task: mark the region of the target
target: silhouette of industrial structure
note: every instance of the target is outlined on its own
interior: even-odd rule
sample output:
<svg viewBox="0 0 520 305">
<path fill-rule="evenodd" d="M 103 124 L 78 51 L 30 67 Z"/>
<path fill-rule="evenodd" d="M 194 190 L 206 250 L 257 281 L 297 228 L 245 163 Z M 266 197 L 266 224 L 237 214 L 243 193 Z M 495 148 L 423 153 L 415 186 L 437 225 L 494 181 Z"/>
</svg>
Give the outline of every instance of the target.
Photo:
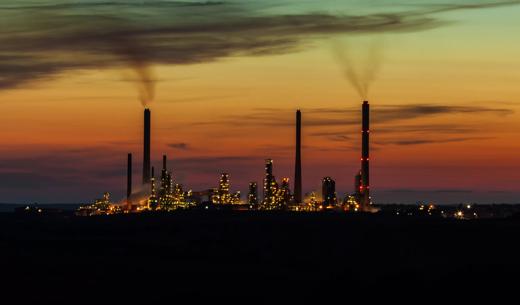
<svg viewBox="0 0 520 305">
<path fill-rule="evenodd" d="M 167 169 L 167 156 L 163 154 L 162 165 L 159 180 L 156 180 L 154 169 L 151 165 L 151 111 L 147 107 L 144 111 L 143 130 L 143 165 L 142 180 L 143 188 L 136 195 L 132 191 L 132 153 L 127 154 L 127 186 L 126 199 L 122 207 L 106 204 L 108 196 L 97 204 L 91 205 L 83 209 L 84 214 L 95 214 L 148 211 L 167 211 L 200 207 L 213 208 L 233 206 L 239 209 L 262 210 L 318 211 L 325 210 L 332 210 L 356 212 L 360 211 L 369 212 L 374 211 L 370 195 L 369 164 L 369 101 L 363 101 L 361 112 L 361 169 L 356 174 L 353 193 L 342 198 L 338 198 L 336 191 L 336 181 L 331 177 L 323 177 L 322 182 L 321 197 L 315 192 L 308 193 L 303 197 L 302 180 L 301 140 L 302 122 L 302 115 L 300 110 L 296 110 L 295 131 L 294 187 L 291 191 L 289 178 L 285 177 L 278 181 L 273 173 L 274 165 L 273 159 L 265 159 L 264 176 L 262 186 L 262 200 L 258 196 L 258 184 L 254 181 L 249 183 L 249 188 L 246 200 L 242 201 L 240 191 L 231 192 L 231 181 L 229 173 L 221 173 L 217 187 L 201 191 L 184 190 L 183 185 L 174 182 L 172 171 Z"/>
<path fill-rule="evenodd" d="M 364 101 L 362 105 L 362 145 L 361 168 L 361 183 L 359 191 L 360 193 L 360 199 L 361 206 L 364 211 L 368 211 L 370 209 L 371 201 L 370 194 L 369 171 L 369 132 L 370 134 L 369 125 L 369 105 L 368 101 Z"/>
<path fill-rule="evenodd" d="M 144 121 L 143 152 L 143 163 L 142 184 L 146 184 L 150 183 L 150 168 L 151 164 L 150 160 L 151 126 L 151 114 L 150 109 L 146 108 L 144 111 Z"/>
<path fill-rule="evenodd" d="M 294 188 L 294 200 L 297 204 L 302 202 L 302 179 L 301 156 L 301 111 L 298 109 L 296 112 L 296 132 L 295 165 Z"/>
</svg>

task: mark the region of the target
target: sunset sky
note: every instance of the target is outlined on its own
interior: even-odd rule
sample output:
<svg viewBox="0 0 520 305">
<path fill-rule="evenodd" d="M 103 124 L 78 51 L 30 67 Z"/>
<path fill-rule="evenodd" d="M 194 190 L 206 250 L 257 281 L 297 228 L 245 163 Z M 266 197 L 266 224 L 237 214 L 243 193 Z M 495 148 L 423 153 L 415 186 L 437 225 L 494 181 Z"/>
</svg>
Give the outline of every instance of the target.
<svg viewBox="0 0 520 305">
<path fill-rule="evenodd" d="M 433 201 L 440 203 L 475 202 L 520 202 L 520 86 L 520 1 L 382 1 L 285 0 L 204 2 L 188 1 L 49 1 L 3 0 L 0 4 L 0 105 L 3 114 L 0 124 L 0 202 L 89 202 L 107 190 L 118 200 L 125 193 L 126 153 L 134 152 L 134 180 L 136 187 L 141 178 L 143 98 L 152 110 L 152 153 L 154 166 L 159 167 L 162 154 L 168 154 L 175 181 L 197 191 L 216 186 L 221 172 L 230 172 L 232 189 L 246 193 L 249 181 L 262 182 L 264 158 L 273 158 L 275 177 L 294 177 L 294 111 L 301 108 L 303 120 L 303 192 L 319 191 L 323 176 L 335 178 L 339 195 L 353 191 L 353 178 L 360 166 L 360 109 L 364 94 L 356 91 L 356 84 L 368 87 L 367 97 L 371 106 L 371 186 L 374 203 Z"/>
</svg>

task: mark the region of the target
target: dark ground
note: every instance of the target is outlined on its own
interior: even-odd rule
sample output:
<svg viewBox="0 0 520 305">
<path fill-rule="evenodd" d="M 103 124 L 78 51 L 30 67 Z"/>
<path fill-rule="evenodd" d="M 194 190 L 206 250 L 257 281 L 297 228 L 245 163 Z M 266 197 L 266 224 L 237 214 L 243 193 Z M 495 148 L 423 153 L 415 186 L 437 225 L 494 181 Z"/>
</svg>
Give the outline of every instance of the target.
<svg viewBox="0 0 520 305">
<path fill-rule="evenodd" d="M 47 304 L 280 304 L 469 304 L 519 304 L 520 249 L 519 244 L 520 220 L 493 220 L 461 221 L 437 219 L 365 215 L 217 212 L 188 212 L 165 215 L 128 215 L 104 217 L 80 217 L 57 215 L 40 216 L 0 213 L 0 237 L 1 287 L 0 304 L 30 303 Z"/>
</svg>

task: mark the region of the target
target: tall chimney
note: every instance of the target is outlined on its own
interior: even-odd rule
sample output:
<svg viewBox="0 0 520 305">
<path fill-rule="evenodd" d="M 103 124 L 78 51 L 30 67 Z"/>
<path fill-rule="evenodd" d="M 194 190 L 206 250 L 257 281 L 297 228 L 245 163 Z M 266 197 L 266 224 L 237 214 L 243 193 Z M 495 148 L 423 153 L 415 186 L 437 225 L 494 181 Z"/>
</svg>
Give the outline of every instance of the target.
<svg viewBox="0 0 520 305">
<path fill-rule="evenodd" d="M 167 164 L 166 166 L 167 160 L 167 156 L 165 155 L 163 155 L 163 168 L 162 166 L 163 171 L 167 171 L 166 170 Z"/>
<path fill-rule="evenodd" d="M 150 142 L 151 126 L 150 128 L 151 122 L 151 115 L 150 111 L 147 107 L 144 111 L 144 132 L 143 155 L 143 184 L 148 184 L 150 181 Z"/>
<path fill-rule="evenodd" d="M 295 161 L 294 194 L 294 198 L 296 203 L 302 203 L 302 184 L 301 161 L 301 111 L 298 109 L 296 112 L 296 142 Z"/>
<path fill-rule="evenodd" d="M 132 193 L 132 154 L 130 153 L 128 153 L 127 164 L 127 204 L 131 206 L 131 202 L 130 198 Z"/>
<path fill-rule="evenodd" d="M 370 197 L 369 190 L 370 192 L 369 173 L 369 105 L 368 101 L 364 101 L 362 105 L 362 145 L 361 168 L 361 200 L 362 206 L 364 210 L 368 210 L 370 203 Z"/>
</svg>

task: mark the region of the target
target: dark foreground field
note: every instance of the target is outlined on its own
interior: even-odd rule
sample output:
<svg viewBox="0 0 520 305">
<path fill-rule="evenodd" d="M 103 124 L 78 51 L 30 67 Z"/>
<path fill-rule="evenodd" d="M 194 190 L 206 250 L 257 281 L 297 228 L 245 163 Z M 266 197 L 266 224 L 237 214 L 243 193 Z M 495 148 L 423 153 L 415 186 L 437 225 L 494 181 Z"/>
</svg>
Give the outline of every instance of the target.
<svg viewBox="0 0 520 305">
<path fill-rule="evenodd" d="M 41 216 L 0 214 L 1 304 L 27 303 L 52 304 L 346 304 L 451 304 L 472 302 L 495 304 L 519 304 L 520 253 L 519 246 L 520 220 L 457 221 L 365 215 L 311 214 L 262 214 L 213 212 L 207 213 L 189 212 L 169 215 L 140 215 L 82 218 L 70 216 Z"/>
</svg>

